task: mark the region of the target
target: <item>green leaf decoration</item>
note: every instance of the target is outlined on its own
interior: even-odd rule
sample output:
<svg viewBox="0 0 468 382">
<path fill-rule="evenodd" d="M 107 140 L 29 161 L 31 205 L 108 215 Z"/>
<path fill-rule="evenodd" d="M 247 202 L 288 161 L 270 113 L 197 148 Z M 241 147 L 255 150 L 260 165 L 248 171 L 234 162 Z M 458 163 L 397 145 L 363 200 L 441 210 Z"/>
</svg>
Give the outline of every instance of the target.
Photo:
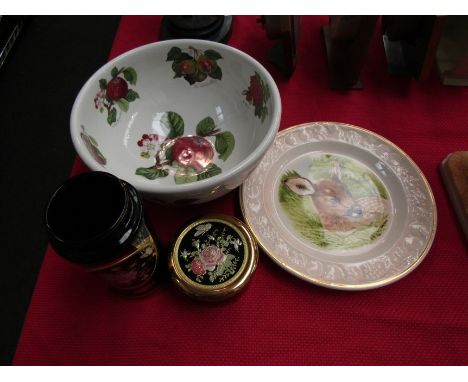
<svg viewBox="0 0 468 382">
<path fill-rule="evenodd" d="M 261 112 L 261 122 L 263 123 L 268 114 L 268 109 L 266 107 L 262 107 Z"/>
<path fill-rule="evenodd" d="M 204 55 L 208 58 L 214 60 L 222 59 L 223 57 L 217 52 L 213 50 L 209 49 L 204 52 Z"/>
<path fill-rule="evenodd" d="M 228 254 L 225 259 L 224 264 L 226 267 L 230 267 L 231 266 L 233 261 L 235 258 L 235 256 L 231 254 Z"/>
<path fill-rule="evenodd" d="M 176 61 L 175 60 L 172 64 L 172 69 L 175 73 L 177 77 L 181 77 L 182 75 L 180 68 L 180 62 Z"/>
<path fill-rule="evenodd" d="M 215 144 L 215 148 L 216 150 L 219 154 L 219 159 L 223 160 L 224 162 L 229 157 L 234 149 L 235 145 L 235 140 L 234 135 L 230 132 L 224 132 L 217 135 L 216 134 Z"/>
<path fill-rule="evenodd" d="M 143 168 L 145 167 L 139 167 L 135 172 L 136 175 L 140 175 L 150 180 L 154 180 L 154 179 L 162 177 L 166 177 L 169 173 L 167 170 L 155 168 L 156 167 Z"/>
<path fill-rule="evenodd" d="M 189 54 L 184 52 L 180 54 L 179 54 L 176 59 L 175 61 L 178 63 L 185 60 L 193 60 L 193 57 Z"/>
<path fill-rule="evenodd" d="M 190 168 L 184 168 L 180 167 L 177 171 L 174 176 L 174 180 L 176 184 L 183 184 L 190 183 L 194 182 L 198 180 L 198 178 L 197 174 L 195 170 Z"/>
<path fill-rule="evenodd" d="M 219 263 L 215 271 L 215 275 L 218 277 L 223 275 L 226 269 L 225 265 L 223 263 Z"/>
<path fill-rule="evenodd" d="M 109 125 L 111 125 L 116 122 L 117 112 L 116 108 L 112 108 L 108 113 L 107 121 Z"/>
<path fill-rule="evenodd" d="M 120 109 L 124 112 L 127 112 L 129 107 L 129 102 L 124 98 L 122 98 L 115 101 L 115 102 Z"/>
<path fill-rule="evenodd" d="M 222 172 L 222 169 L 220 168 L 216 165 L 212 163 L 211 164 L 207 166 L 205 170 L 197 176 L 197 180 L 201 180 L 209 178 L 219 174 Z"/>
<path fill-rule="evenodd" d="M 107 161 L 106 159 L 101 152 L 96 146 L 92 146 L 94 147 L 94 157 L 98 163 L 99 163 L 104 166 L 106 165 Z"/>
<path fill-rule="evenodd" d="M 97 142 L 92 136 L 88 135 L 87 136 L 92 144 L 95 146 L 98 146 L 98 143 Z"/>
<path fill-rule="evenodd" d="M 137 73 L 134 68 L 130 67 L 128 67 L 124 69 L 123 73 L 124 77 L 130 84 L 135 85 L 136 85 L 137 79 Z"/>
<path fill-rule="evenodd" d="M 261 118 L 262 109 L 262 105 L 257 105 L 256 104 L 254 113 L 257 117 Z"/>
<path fill-rule="evenodd" d="M 105 79 L 100 79 L 99 81 L 100 89 L 103 90 L 107 88 L 107 80 Z"/>
<path fill-rule="evenodd" d="M 175 173 L 174 180 L 176 184 L 184 184 L 191 183 L 197 181 L 197 179 L 196 175 L 176 174 Z"/>
<path fill-rule="evenodd" d="M 182 52 L 180 48 L 176 47 L 172 47 L 168 53 L 166 62 L 167 61 L 173 61 L 177 59 L 181 54 Z"/>
<path fill-rule="evenodd" d="M 168 161 L 172 161 L 172 146 L 170 146 L 165 149 L 165 157 Z"/>
<path fill-rule="evenodd" d="M 199 136 L 204 136 L 202 137 L 208 136 L 212 133 L 215 128 L 215 124 L 214 120 L 210 117 L 206 117 L 197 124 L 196 129 L 196 134 Z"/>
<path fill-rule="evenodd" d="M 95 139 L 91 136 L 85 133 L 86 132 L 81 132 L 80 135 L 84 142 L 89 152 L 96 161 L 100 164 L 104 166 L 106 165 L 107 161 L 106 159 L 97 147 L 97 143 Z"/>
<path fill-rule="evenodd" d="M 165 117 L 162 121 L 166 126 L 169 130 L 168 138 L 172 139 L 173 138 L 178 137 L 183 135 L 184 131 L 184 122 L 181 116 L 174 112 L 170 111 L 168 112 L 167 112 Z"/>
<path fill-rule="evenodd" d="M 264 96 L 264 98 L 263 103 L 266 104 L 270 97 L 270 91 L 269 86 L 262 81 L 262 85 Z"/>
<path fill-rule="evenodd" d="M 111 75 L 113 79 L 114 78 L 118 75 L 119 71 L 117 68 L 118 67 L 113 67 L 111 71 Z"/>
<path fill-rule="evenodd" d="M 222 79 L 222 71 L 220 67 L 218 65 L 216 69 L 216 70 L 211 73 L 209 73 L 209 76 L 212 78 L 220 80 Z"/>
<path fill-rule="evenodd" d="M 125 97 L 125 98 L 128 102 L 132 102 L 136 100 L 138 98 L 140 98 L 138 93 L 135 91 L 131 89 L 129 89 Z"/>
</svg>

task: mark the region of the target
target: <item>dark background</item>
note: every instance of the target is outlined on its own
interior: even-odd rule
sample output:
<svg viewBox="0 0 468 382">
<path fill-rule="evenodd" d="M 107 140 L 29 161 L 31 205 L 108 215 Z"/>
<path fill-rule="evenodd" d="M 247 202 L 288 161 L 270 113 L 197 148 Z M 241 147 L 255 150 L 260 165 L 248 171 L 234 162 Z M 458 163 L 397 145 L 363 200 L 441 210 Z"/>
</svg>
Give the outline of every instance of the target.
<svg viewBox="0 0 468 382">
<path fill-rule="evenodd" d="M 119 16 L 30 16 L 0 72 L 0 234 L 1 241 L 0 262 L 0 365 L 11 365 L 25 316 L 47 245 L 47 239 L 42 223 L 45 205 L 50 195 L 69 175 L 75 154 L 69 135 L 69 117 L 74 100 L 81 87 L 92 74 L 106 62 L 120 18 Z"/>
</svg>

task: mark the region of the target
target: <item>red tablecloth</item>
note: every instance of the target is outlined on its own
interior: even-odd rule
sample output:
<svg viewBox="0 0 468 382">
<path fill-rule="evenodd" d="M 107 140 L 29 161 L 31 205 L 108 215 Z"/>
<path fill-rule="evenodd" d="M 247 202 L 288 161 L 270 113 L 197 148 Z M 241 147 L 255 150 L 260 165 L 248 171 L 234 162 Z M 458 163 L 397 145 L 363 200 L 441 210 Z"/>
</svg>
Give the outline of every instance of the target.
<svg viewBox="0 0 468 382">
<path fill-rule="evenodd" d="M 428 81 L 419 82 L 409 78 L 396 78 L 388 75 L 382 42 L 377 32 L 362 77 L 365 89 L 361 91 L 337 92 L 329 89 L 326 62 L 321 40 L 320 26 L 327 22 L 327 17 L 304 17 L 297 68 L 292 78 L 287 79 L 267 61 L 267 48 L 273 44 L 253 17 L 234 17 L 232 37 L 229 44 L 253 56 L 270 70 L 280 89 L 283 106 L 281 129 L 309 121 L 340 121 L 360 126 L 385 136 L 406 151 L 422 169 L 433 189 L 438 209 L 438 229 L 432 249 L 419 267 L 408 276 L 396 283 L 379 289 L 361 292 L 345 292 L 326 289 L 301 281 L 281 269 L 262 252 L 257 270 L 248 288 L 236 298 L 219 304 L 204 304 L 193 301 L 176 291 L 164 274 L 155 293 L 145 299 L 125 300 L 110 293 L 101 281 L 61 259 L 49 248 L 45 257 L 14 360 L 15 365 L 56 364 L 222 365 L 421 364 L 468 364 L 468 263 L 467 248 L 442 185 L 437 166 L 449 152 L 468 148 L 468 88 L 442 87 L 435 72 Z M 200 213 L 221 212 L 240 216 L 237 191 L 218 200 L 192 208 L 167 208 L 146 204 L 149 222 L 163 246 L 167 246 L 181 223 Z M 130 49 L 157 40 L 161 17 L 123 17 L 111 53 L 112 58 Z M 77 158 L 72 175 L 87 170 Z"/>
</svg>

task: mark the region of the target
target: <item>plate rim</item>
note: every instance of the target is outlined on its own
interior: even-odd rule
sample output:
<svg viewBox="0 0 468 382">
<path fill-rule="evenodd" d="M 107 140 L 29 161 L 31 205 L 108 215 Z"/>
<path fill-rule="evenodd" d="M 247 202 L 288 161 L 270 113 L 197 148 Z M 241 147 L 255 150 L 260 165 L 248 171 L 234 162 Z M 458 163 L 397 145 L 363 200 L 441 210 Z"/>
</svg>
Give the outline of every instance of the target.
<svg viewBox="0 0 468 382">
<path fill-rule="evenodd" d="M 430 198 L 430 203 L 432 207 L 432 227 L 430 235 L 423 250 L 418 255 L 417 259 L 406 268 L 400 272 L 380 280 L 358 284 L 349 284 L 322 280 L 305 274 L 295 269 L 281 261 L 272 253 L 268 250 L 266 245 L 253 228 L 251 223 L 247 215 L 244 203 L 244 183 L 240 186 L 239 198 L 241 210 L 244 220 L 261 248 L 274 262 L 287 271 L 297 277 L 310 283 L 328 288 L 342 290 L 353 291 L 373 289 L 391 284 L 401 279 L 406 276 L 419 266 L 428 253 L 433 243 L 437 229 L 437 208 L 434 196 L 430 185 L 423 172 L 411 157 L 403 150 L 393 142 L 379 134 L 367 129 L 354 125 L 346 123 L 334 121 L 313 121 L 291 126 L 278 132 L 275 138 L 274 142 L 280 137 L 295 129 L 318 124 L 333 124 L 342 126 L 368 134 L 382 141 L 390 146 L 409 161 L 410 165 L 414 167 L 423 182 L 426 191 Z"/>
</svg>

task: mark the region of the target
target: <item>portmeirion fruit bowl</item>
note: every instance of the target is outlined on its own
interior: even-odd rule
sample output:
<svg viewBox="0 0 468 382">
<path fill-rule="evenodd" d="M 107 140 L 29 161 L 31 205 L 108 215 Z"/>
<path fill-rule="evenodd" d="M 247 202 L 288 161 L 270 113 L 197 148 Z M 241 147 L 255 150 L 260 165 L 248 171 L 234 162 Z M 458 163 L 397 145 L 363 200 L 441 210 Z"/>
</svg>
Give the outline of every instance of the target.
<svg viewBox="0 0 468 382">
<path fill-rule="evenodd" d="M 279 127 L 281 112 L 281 100 L 276 84 L 266 69 L 249 55 L 226 45 L 200 40 L 183 39 L 159 42 L 139 47 L 120 56 L 103 66 L 86 82 L 76 99 L 71 115 L 71 132 L 73 143 L 80 157 L 91 170 L 109 172 L 132 184 L 147 198 L 166 203 L 202 203 L 216 198 L 238 187 L 255 167 L 273 142 Z"/>
</svg>

